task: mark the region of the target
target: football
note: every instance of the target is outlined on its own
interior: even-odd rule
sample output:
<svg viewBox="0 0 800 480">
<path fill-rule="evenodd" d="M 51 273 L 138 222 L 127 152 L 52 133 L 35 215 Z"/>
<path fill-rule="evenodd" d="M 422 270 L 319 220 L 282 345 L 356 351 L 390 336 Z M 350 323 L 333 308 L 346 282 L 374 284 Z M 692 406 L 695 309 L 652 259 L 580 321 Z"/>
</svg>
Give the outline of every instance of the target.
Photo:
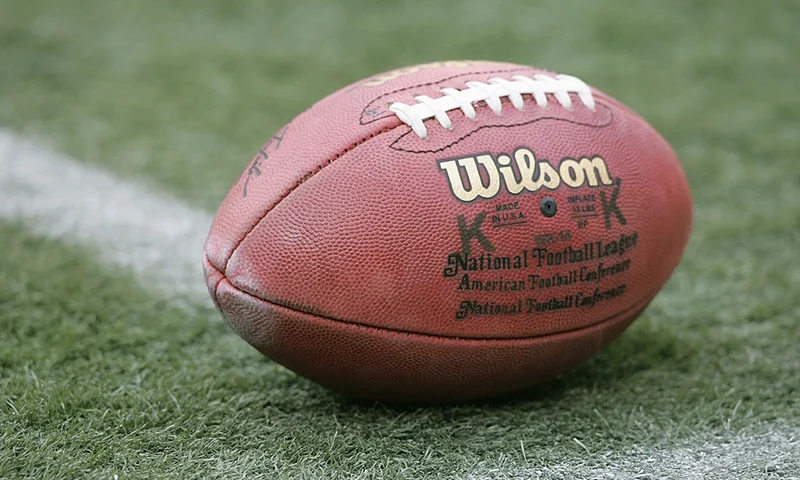
<svg viewBox="0 0 800 480">
<path fill-rule="evenodd" d="M 676 155 L 665 139 L 633 110 L 577 78 L 523 65 L 478 61 L 449 61 L 400 68 L 359 81 L 317 102 L 271 136 L 245 168 L 217 211 L 205 247 L 203 263 L 209 293 L 232 329 L 263 354 L 308 379 L 349 395 L 392 402 L 452 403 L 481 399 L 527 389 L 565 372 L 596 354 L 626 329 L 658 293 L 677 266 L 690 235 L 693 207 L 687 179 Z"/>
</svg>

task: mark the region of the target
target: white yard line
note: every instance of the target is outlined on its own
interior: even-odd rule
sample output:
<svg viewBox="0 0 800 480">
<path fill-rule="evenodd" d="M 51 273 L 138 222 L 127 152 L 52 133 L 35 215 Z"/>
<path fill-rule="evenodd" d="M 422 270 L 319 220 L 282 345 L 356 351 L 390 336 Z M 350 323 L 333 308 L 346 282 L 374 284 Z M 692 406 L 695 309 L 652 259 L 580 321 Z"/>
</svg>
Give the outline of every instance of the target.
<svg viewBox="0 0 800 480">
<path fill-rule="evenodd" d="M 210 215 L 146 186 L 118 179 L 109 174 L 22 140 L 12 134 L 0 131 L 0 219 L 19 220 L 37 234 L 75 244 L 92 246 L 98 253 L 100 260 L 113 267 L 121 267 L 132 271 L 143 287 L 158 291 L 170 299 L 184 299 L 192 305 L 211 305 L 200 271 L 202 248 L 211 220 Z M 659 450 L 635 449 L 629 452 L 594 455 L 588 454 L 584 461 L 550 465 L 537 465 L 518 471 L 499 471 L 471 477 L 475 479 L 540 479 L 544 480 L 579 479 L 734 479 L 767 478 L 800 479 L 800 432 L 776 427 L 771 433 L 758 435 L 741 434 Z"/>
<path fill-rule="evenodd" d="M 736 480 L 767 479 L 800 480 L 800 431 L 775 425 L 768 433 L 754 434 L 742 433 L 701 441 L 689 442 L 680 446 L 661 449 L 649 449 L 635 448 L 623 453 L 612 453 L 589 455 L 582 461 L 537 466 L 512 472 L 504 471 L 471 477 L 470 480 L 530 479 L 543 480 L 652 480 L 669 479 L 692 480 Z"/>
<path fill-rule="evenodd" d="M 37 146 L 0 130 L 0 219 L 17 219 L 37 234 L 95 248 L 101 261 L 115 267 L 130 269 L 144 287 L 162 291 L 167 298 L 182 298 L 190 302 L 211 305 L 203 278 L 201 264 L 203 244 L 212 218 L 208 213 L 187 205 L 143 185 L 120 180 L 107 173 Z"/>
</svg>

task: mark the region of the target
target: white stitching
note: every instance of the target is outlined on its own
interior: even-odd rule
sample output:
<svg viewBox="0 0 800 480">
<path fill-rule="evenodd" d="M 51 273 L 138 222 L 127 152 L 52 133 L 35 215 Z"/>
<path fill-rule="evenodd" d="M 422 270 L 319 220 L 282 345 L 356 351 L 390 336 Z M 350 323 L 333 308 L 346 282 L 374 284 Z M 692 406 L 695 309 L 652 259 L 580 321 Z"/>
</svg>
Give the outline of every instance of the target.
<svg viewBox="0 0 800 480">
<path fill-rule="evenodd" d="M 554 75 L 536 74 L 532 78 L 522 75 L 513 75 L 511 81 L 501 78 L 490 78 L 488 83 L 474 81 L 466 82 L 466 89 L 441 88 L 442 96 L 436 99 L 426 96 L 418 96 L 414 98 L 418 103 L 411 105 L 396 101 L 388 108 L 403 122 L 410 126 L 415 134 L 426 140 L 428 133 L 424 121 L 430 119 L 436 119 L 443 128 L 452 129 L 452 123 L 447 112 L 458 109 L 468 118 L 477 120 L 473 104 L 482 100 L 498 116 L 502 115 L 502 105 L 501 98 L 507 97 L 517 110 L 524 110 L 523 95 L 531 95 L 541 109 L 548 106 L 548 94 L 552 94 L 557 102 L 567 109 L 572 109 L 572 99 L 570 94 L 577 94 L 580 101 L 589 109 L 594 110 L 595 103 L 590 87 L 580 79 L 567 75 Z"/>
</svg>

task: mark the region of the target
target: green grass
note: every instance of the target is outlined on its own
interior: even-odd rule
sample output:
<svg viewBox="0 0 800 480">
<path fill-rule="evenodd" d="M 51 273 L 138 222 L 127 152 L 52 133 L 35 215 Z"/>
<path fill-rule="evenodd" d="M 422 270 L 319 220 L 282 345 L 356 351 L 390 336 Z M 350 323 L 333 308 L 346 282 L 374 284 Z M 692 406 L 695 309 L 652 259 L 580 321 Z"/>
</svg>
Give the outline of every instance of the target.
<svg viewBox="0 0 800 480">
<path fill-rule="evenodd" d="M 14 478 L 25 473 L 37 478 L 96 476 L 107 478 L 122 471 L 134 476 L 267 476 L 346 477 L 358 472 L 382 478 L 413 478 L 557 462 L 585 456 L 575 437 L 596 454 L 641 445 L 665 445 L 711 431 L 732 431 L 787 417 L 800 406 L 796 389 L 800 379 L 794 343 L 783 339 L 787 332 L 796 332 L 796 316 L 786 304 L 742 299 L 750 308 L 735 318 L 708 318 L 708 324 L 689 329 L 679 298 L 691 295 L 679 286 L 689 282 L 682 276 L 641 321 L 607 351 L 564 378 L 534 392 L 492 402 L 467 406 L 407 409 L 354 402 L 302 380 L 256 355 L 208 311 L 186 314 L 143 292 L 125 275 L 107 273 L 91 260 L 91 252 L 71 249 L 23 234 L 19 225 L 0 226 L 0 250 L 11 253 L 0 266 L 0 277 L 16 279 L 0 290 L 0 329 L 6 333 L 0 353 L 0 426 L 0 477 Z M 527 460 L 523 459 L 520 442 L 524 443 Z"/>
<path fill-rule="evenodd" d="M 670 140 L 685 165 L 696 203 L 696 226 L 682 265 L 653 305 L 622 338 L 587 364 L 536 391 L 478 405 L 407 409 L 355 402 L 318 387 L 263 359 L 225 326 L 213 310 L 182 311 L 140 289 L 126 272 L 110 271 L 92 260 L 93 252 L 32 237 L 19 223 L 0 226 L 0 478 L 220 477 L 391 478 L 448 477 L 586 458 L 576 438 L 594 455 L 640 447 L 660 448 L 739 430 L 768 429 L 773 422 L 800 429 L 800 358 L 796 352 L 800 329 L 800 160 L 800 97 L 797 93 L 800 8 L 793 1 L 633 2 L 606 1 L 488 2 L 274 2 L 60 2 L 0 0 L 0 127 L 9 128 L 126 177 L 139 177 L 212 211 L 251 156 L 273 132 L 311 102 L 352 81 L 389 68 L 428 60 L 482 58 L 535 64 L 580 76 L 638 110 Z"/>
</svg>

